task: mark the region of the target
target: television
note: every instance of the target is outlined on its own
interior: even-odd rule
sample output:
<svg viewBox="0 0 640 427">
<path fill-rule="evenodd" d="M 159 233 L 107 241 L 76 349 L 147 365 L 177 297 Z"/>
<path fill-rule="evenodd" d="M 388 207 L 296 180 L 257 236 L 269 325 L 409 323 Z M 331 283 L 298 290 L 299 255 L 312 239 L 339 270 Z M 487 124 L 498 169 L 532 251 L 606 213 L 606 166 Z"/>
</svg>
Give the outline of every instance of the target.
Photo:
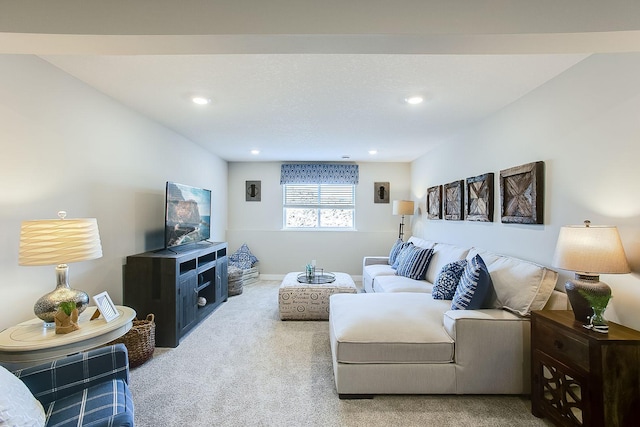
<svg viewBox="0 0 640 427">
<path fill-rule="evenodd" d="M 199 242 L 210 239 L 211 204 L 211 191 L 206 189 L 186 185 L 168 181 L 166 185 L 165 212 L 165 249 Z"/>
</svg>

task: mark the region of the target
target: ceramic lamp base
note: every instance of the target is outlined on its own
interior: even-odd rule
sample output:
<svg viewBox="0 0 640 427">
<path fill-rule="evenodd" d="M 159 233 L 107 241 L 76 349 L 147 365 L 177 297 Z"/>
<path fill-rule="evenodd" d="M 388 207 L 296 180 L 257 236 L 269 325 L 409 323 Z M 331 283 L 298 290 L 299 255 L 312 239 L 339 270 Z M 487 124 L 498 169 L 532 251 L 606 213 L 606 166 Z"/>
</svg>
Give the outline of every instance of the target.
<svg viewBox="0 0 640 427">
<path fill-rule="evenodd" d="M 574 313 L 575 320 L 585 324 L 590 324 L 590 319 L 594 312 L 592 306 L 582 294 L 581 296 L 580 290 L 594 296 L 600 296 L 611 295 L 611 288 L 605 283 L 599 281 L 599 276 L 594 276 L 581 274 L 577 274 L 574 280 L 568 280 L 565 284 L 565 289 L 572 308 Z"/>
</svg>

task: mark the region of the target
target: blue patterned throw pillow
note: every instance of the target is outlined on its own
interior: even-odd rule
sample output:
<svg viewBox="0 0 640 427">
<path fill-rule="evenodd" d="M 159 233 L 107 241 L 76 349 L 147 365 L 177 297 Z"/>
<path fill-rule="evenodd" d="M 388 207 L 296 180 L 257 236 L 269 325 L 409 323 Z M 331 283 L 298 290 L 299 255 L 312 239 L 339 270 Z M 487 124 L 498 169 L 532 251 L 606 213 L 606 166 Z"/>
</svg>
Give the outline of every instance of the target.
<svg viewBox="0 0 640 427">
<path fill-rule="evenodd" d="M 452 300 L 454 296 L 462 275 L 468 262 L 465 259 L 457 261 L 445 265 L 436 278 L 432 291 L 432 299 Z"/>
<path fill-rule="evenodd" d="M 486 265 L 480 255 L 477 255 L 468 261 L 453 298 L 451 309 L 456 310 L 474 309 L 487 308 L 489 305 L 489 301 L 494 291 L 492 281 Z"/>
<path fill-rule="evenodd" d="M 398 252 L 398 254 L 392 266 L 393 269 L 397 269 L 400 262 L 403 258 L 407 256 L 409 252 L 408 253 L 409 249 L 410 249 L 414 247 L 413 243 L 408 242 L 404 242 L 401 246 Z"/>
<path fill-rule="evenodd" d="M 389 254 L 388 265 L 393 265 L 399 253 L 402 248 L 404 243 L 402 239 L 398 238 L 397 240 L 392 247 Z"/>
<path fill-rule="evenodd" d="M 433 255 L 433 249 L 427 249 L 418 247 L 412 245 L 401 259 L 397 268 L 396 275 L 407 277 L 416 280 L 424 280 L 428 267 Z"/>
<path fill-rule="evenodd" d="M 250 269 L 258 260 L 251 252 L 245 242 L 236 252 L 229 256 L 229 263 L 243 270 Z"/>
</svg>

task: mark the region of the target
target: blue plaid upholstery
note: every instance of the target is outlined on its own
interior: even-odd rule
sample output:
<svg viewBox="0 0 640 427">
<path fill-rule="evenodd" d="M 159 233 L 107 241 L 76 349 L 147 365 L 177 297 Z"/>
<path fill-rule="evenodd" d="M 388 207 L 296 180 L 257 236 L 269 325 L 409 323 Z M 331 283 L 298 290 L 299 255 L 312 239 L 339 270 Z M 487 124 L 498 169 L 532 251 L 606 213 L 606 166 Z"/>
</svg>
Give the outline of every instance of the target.
<svg viewBox="0 0 640 427">
<path fill-rule="evenodd" d="M 20 370 L 15 373 L 27 386 L 44 407 L 47 419 L 47 426 L 134 426 L 134 410 L 132 397 L 128 388 L 129 373 L 127 348 L 122 343 L 62 358 L 50 363 Z"/>
</svg>

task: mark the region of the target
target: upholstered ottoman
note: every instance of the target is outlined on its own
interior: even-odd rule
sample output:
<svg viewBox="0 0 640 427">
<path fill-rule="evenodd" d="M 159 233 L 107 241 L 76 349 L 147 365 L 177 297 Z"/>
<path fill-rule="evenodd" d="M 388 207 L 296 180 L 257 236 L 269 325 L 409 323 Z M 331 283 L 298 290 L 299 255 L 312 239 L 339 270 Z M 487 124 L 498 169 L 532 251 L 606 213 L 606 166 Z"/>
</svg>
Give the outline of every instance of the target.
<svg viewBox="0 0 640 427">
<path fill-rule="evenodd" d="M 329 299 L 331 295 L 338 293 L 357 293 L 357 289 L 353 280 L 349 274 L 336 272 L 334 282 L 325 284 L 313 284 L 299 283 L 297 280 L 298 272 L 293 272 L 286 275 L 279 289 L 279 311 L 281 320 L 328 320 L 329 316 Z"/>
</svg>

